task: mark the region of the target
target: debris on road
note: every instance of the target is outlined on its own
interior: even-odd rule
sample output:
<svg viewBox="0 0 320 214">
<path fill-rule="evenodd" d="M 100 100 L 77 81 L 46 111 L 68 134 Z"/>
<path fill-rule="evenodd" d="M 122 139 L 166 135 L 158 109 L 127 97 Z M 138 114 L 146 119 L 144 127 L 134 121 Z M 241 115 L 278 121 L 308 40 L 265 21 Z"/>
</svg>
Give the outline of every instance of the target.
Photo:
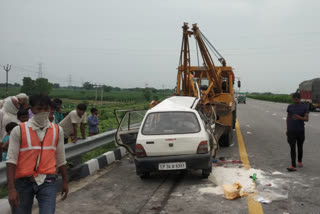
<svg viewBox="0 0 320 214">
<path fill-rule="evenodd" d="M 283 173 L 276 171 L 271 174 L 273 175 L 282 175 Z"/>
<path fill-rule="evenodd" d="M 257 177 L 256 173 L 253 173 L 253 175 L 249 177 L 255 182 L 257 178 Z"/>
<path fill-rule="evenodd" d="M 266 186 L 261 187 L 262 185 L 258 186 L 257 185 L 258 193 L 254 198 L 256 201 L 261 203 L 268 204 L 272 202 L 273 201 L 279 200 L 283 200 L 288 199 L 288 191 L 282 188 L 274 188 L 270 186 Z"/>
<path fill-rule="evenodd" d="M 218 186 L 224 187 L 222 186 L 225 184 L 233 184 L 237 182 L 241 184 L 242 188 L 240 189 L 247 193 L 254 193 L 255 191 L 255 184 L 249 177 L 256 173 L 256 177 L 259 177 L 259 181 L 260 180 L 264 178 L 262 170 L 259 170 L 251 168 L 252 169 L 247 170 L 243 168 L 238 167 L 242 165 L 240 163 L 236 164 L 235 163 L 231 164 L 224 164 L 223 168 L 218 166 L 213 168 L 212 174 L 209 176 L 209 180 L 216 184 Z"/>
<path fill-rule="evenodd" d="M 282 175 L 282 173 L 276 171 L 269 174 L 261 170 L 252 168 L 248 170 L 243 168 L 239 168 L 241 162 L 233 162 L 224 158 L 220 158 L 220 161 L 214 165 L 213 171 L 211 175 L 209 176 L 209 180 L 218 186 L 212 187 L 202 187 L 197 190 L 202 194 L 209 194 L 224 195 L 225 199 L 232 200 L 241 197 L 245 197 L 249 194 L 255 193 L 254 199 L 258 202 L 268 204 L 273 201 L 280 200 L 284 200 L 288 198 L 288 189 L 284 180 L 279 178 L 272 178 L 273 175 Z M 236 163 L 238 163 L 238 167 Z"/>
<path fill-rule="evenodd" d="M 231 200 L 235 199 L 236 198 L 240 197 L 240 192 L 242 188 L 241 184 L 237 182 L 232 185 L 230 184 L 225 184 L 223 185 L 224 191 L 224 195 L 226 199 Z"/>
</svg>

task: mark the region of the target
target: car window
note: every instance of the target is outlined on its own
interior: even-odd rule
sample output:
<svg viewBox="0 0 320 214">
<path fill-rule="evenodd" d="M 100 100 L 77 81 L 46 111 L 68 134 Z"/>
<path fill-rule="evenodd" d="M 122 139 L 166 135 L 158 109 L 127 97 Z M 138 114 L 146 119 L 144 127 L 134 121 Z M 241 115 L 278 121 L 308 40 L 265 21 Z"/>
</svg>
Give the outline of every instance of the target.
<svg viewBox="0 0 320 214">
<path fill-rule="evenodd" d="M 128 131 L 130 130 L 139 128 L 141 124 L 143 119 L 146 112 L 146 110 L 143 110 L 139 111 L 130 111 L 126 113 L 121 122 L 120 126 L 120 130 L 124 131 Z"/>
<path fill-rule="evenodd" d="M 197 118 L 195 114 L 191 112 L 161 112 L 157 113 L 150 113 L 147 117 L 143 125 L 142 134 L 147 135 L 161 135 L 180 134 L 195 133 L 200 132 L 200 126 Z"/>
</svg>

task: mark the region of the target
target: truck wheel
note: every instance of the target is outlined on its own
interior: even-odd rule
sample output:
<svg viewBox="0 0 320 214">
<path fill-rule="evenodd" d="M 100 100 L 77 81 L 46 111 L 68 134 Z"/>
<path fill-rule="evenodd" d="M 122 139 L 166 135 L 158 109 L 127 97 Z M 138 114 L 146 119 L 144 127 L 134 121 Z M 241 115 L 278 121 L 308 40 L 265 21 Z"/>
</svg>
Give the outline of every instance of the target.
<svg viewBox="0 0 320 214">
<path fill-rule="evenodd" d="M 236 111 L 233 111 L 232 114 L 232 128 L 235 129 L 236 119 Z"/>
<path fill-rule="evenodd" d="M 233 136 L 233 132 L 231 129 L 230 131 L 222 135 L 219 141 L 219 145 L 223 147 L 226 147 L 230 146 L 230 145 L 232 141 Z"/>
<path fill-rule="evenodd" d="M 201 175 L 202 179 L 208 179 L 208 178 L 210 175 L 212 171 L 212 167 L 208 169 L 202 169 L 202 177 Z"/>
</svg>

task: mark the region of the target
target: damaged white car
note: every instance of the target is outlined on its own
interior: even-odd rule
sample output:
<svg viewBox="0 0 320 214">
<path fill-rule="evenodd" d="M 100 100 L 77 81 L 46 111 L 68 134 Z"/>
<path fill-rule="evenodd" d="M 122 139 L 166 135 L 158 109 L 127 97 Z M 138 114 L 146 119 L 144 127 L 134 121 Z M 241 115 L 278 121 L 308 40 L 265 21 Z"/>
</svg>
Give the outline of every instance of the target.
<svg viewBox="0 0 320 214">
<path fill-rule="evenodd" d="M 153 108 L 147 111 L 116 111 L 119 126 L 116 135 L 116 143 L 121 146 L 125 147 L 130 154 L 134 156 L 134 160 L 136 167 L 136 174 L 142 178 L 149 177 L 151 172 L 175 170 L 202 170 L 202 177 L 207 178 L 210 174 L 212 170 L 212 157 L 214 157 L 218 146 L 217 141 L 212 133 L 214 128 L 214 121 L 210 121 L 211 116 L 207 116 L 196 108 L 199 99 L 194 97 L 174 96 L 163 101 Z M 120 113 L 123 117 L 120 121 Z"/>
</svg>

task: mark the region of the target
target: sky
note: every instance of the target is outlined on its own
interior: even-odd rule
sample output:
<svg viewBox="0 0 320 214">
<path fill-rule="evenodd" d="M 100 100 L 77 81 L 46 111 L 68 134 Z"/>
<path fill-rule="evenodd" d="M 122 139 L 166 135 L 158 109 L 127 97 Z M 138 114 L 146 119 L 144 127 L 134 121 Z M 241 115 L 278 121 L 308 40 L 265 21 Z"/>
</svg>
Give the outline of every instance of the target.
<svg viewBox="0 0 320 214">
<path fill-rule="evenodd" d="M 182 35 L 182 26 L 184 22 L 197 23 L 200 29 L 225 58 L 228 65 L 234 67 L 235 75 L 243 81 L 241 91 L 258 92 L 290 93 L 296 90 L 300 82 L 320 76 L 319 68 L 320 64 L 319 54 L 320 48 L 320 2 L 315 0 L 192 0 L 79 0 L 0 0 L 1 9 L 0 16 L 0 65 L 12 64 L 12 68 L 9 73 L 9 82 L 21 83 L 23 76 L 38 77 L 39 63 L 41 63 L 43 76 L 53 82 L 65 86 L 69 84 L 80 86 L 85 81 L 125 88 L 138 87 L 175 88 Z M 0 82 L 5 82 L 5 71 L 0 69 Z M 191 64 L 197 65 L 197 61 L 192 58 Z M 190 54 L 195 54 L 195 48 Z M 220 64 L 215 60 L 216 65 Z M 193 39 L 189 42 L 194 43 Z"/>
</svg>

